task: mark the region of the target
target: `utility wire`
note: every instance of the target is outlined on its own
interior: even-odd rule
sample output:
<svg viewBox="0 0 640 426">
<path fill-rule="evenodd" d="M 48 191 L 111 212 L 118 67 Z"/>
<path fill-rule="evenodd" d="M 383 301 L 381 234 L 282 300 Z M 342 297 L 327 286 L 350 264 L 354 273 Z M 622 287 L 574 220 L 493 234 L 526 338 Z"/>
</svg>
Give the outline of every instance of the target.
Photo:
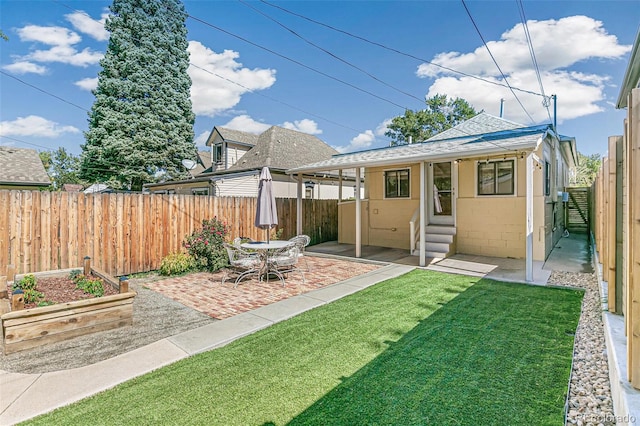
<svg viewBox="0 0 640 426">
<path fill-rule="evenodd" d="M 297 32 L 269 15 L 261 11 L 243 0 L 237 0 L 242 4 L 260 14 L 280 26 L 305 42 L 335 59 L 359 71 L 374 80 L 396 91 L 414 99 L 422 103 L 425 101 L 424 100 L 414 95 L 404 91 L 384 81 L 373 75 L 364 69 L 340 57 L 328 50 L 314 43 Z"/>
<path fill-rule="evenodd" d="M 447 67 L 416 56 L 368 39 L 350 32 L 343 30 L 313 19 L 303 15 L 289 10 L 281 6 L 270 3 L 265 0 L 259 0 L 263 3 L 269 6 L 280 10 L 284 12 L 340 33 L 378 47 L 395 53 L 407 57 L 417 60 L 453 73 L 478 80 L 490 84 L 502 87 L 509 87 L 507 85 Z M 510 87 L 513 90 L 538 96 L 543 96 L 542 94 L 528 90 L 515 87 Z"/>
<path fill-rule="evenodd" d="M 534 125 L 535 122 L 522 103 L 509 83 L 507 78 L 499 66 L 495 58 L 489 48 L 477 25 L 470 12 L 465 2 L 465 0 L 461 0 L 464 7 L 473 25 L 481 39 L 486 49 L 490 56 L 503 78 L 508 87 L 515 98 L 523 110 L 529 118 Z"/>
<path fill-rule="evenodd" d="M 549 109 L 549 98 L 545 94 L 540 72 L 531 37 L 528 27 L 528 23 L 525 14 L 523 5 L 522 0 L 518 0 L 518 4 L 520 13 L 521 20 L 523 24 L 523 28 L 527 42 L 539 85 L 541 92 L 543 96 L 543 101 L 542 103 L 545 108 L 547 112 L 548 117 L 551 122 L 553 121 Z"/>
<path fill-rule="evenodd" d="M 50 92 L 40 88 L 32 84 L 28 83 L 23 80 L 12 75 L 4 71 L 0 70 L 0 73 L 6 76 L 14 79 L 25 85 L 48 95 L 68 104 L 73 106 L 86 112 L 90 112 L 87 109 L 72 102 L 58 96 Z"/>
<path fill-rule="evenodd" d="M 266 51 L 281 58 L 296 64 L 316 73 L 324 76 L 340 83 L 393 105 L 404 110 L 408 110 L 410 108 L 398 104 L 390 100 L 354 85 L 338 78 L 330 75 L 280 53 L 240 36 L 223 29 L 202 19 L 189 15 L 188 17 L 202 24 L 210 27 L 253 46 Z"/>
</svg>

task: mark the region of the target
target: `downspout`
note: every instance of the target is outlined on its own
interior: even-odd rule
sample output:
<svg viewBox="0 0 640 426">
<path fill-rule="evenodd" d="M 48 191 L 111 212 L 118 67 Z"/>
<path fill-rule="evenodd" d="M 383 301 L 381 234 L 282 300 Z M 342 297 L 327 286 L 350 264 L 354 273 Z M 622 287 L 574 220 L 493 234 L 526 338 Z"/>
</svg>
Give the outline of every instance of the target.
<svg viewBox="0 0 640 426">
<path fill-rule="evenodd" d="M 302 174 L 299 172 L 297 182 L 297 192 L 296 215 L 296 231 L 297 235 L 301 235 L 303 226 L 302 221 Z"/>
<path fill-rule="evenodd" d="M 360 259 L 361 255 L 361 170 L 359 166 L 356 169 L 355 211 L 356 218 L 355 239 L 355 245 L 356 243 L 355 252 L 355 257 Z"/>
<path fill-rule="evenodd" d="M 426 261 L 425 256 L 426 256 L 425 227 L 426 223 L 425 216 L 425 195 L 427 186 L 426 183 L 426 178 L 425 163 L 423 160 L 420 164 L 420 217 L 419 234 L 420 238 L 419 243 L 419 266 L 423 267 L 426 265 Z"/>
</svg>

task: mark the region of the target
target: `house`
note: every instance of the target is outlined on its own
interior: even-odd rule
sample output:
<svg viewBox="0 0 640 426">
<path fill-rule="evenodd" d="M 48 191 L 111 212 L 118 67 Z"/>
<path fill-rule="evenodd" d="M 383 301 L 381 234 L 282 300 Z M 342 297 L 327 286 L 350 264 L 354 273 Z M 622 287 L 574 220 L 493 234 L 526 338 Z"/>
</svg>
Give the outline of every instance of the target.
<svg viewBox="0 0 640 426">
<path fill-rule="evenodd" d="M 339 204 L 339 242 L 355 244 L 358 258 L 363 244 L 396 248 L 409 248 L 413 254 L 420 256 L 420 265 L 424 266 L 428 259 L 446 257 L 454 253 L 527 259 L 527 280 L 533 280 L 532 261 L 544 261 L 564 231 L 564 213 L 563 192 L 575 170 L 577 159 L 575 139 L 556 135 L 552 125 L 526 126 L 484 113 L 480 114 L 421 143 L 371 150 L 336 156 L 326 160 L 288 169 L 290 175 L 317 173 L 327 170 L 355 170 L 356 182 L 364 175 L 364 199 Z"/>
<path fill-rule="evenodd" d="M 7 146 L 0 146 L 0 189 L 27 190 L 37 190 L 37 189 L 50 186 L 51 182 L 37 151 L 32 149 L 18 148 Z"/>
<path fill-rule="evenodd" d="M 298 189 L 296 180 L 284 172 L 289 169 L 313 162 L 329 159 L 338 153 L 316 136 L 276 126 L 272 126 L 259 135 L 223 128 L 214 127 L 207 142 L 212 147 L 211 156 L 211 167 L 196 174 L 191 179 L 177 180 L 145 185 L 145 189 L 153 193 L 195 194 L 200 195 L 257 197 L 260 172 L 264 166 L 269 167 L 273 180 L 273 192 L 277 198 L 296 198 Z M 301 175 L 304 185 L 302 198 L 333 199 L 354 197 L 353 175 L 346 174 L 342 176 L 325 172 L 320 174 Z M 349 186 L 338 184 L 342 181 L 352 181 Z"/>
</svg>

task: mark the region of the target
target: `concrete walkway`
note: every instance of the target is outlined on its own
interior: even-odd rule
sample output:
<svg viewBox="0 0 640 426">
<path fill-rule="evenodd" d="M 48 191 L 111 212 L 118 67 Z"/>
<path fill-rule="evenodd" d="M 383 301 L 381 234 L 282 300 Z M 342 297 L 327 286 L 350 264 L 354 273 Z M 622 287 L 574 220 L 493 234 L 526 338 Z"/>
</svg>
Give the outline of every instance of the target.
<svg viewBox="0 0 640 426">
<path fill-rule="evenodd" d="M 412 266 L 392 264 L 342 282 L 300 295 L 164 339 L 149 345 L 95 364 L 73 369 L 40 374 L 23 374 L 0 371 L 0 425 L 11 425 L 64 406 L 115 386 L 126 381 L 195 354 L 226 345 L 235 340 L 314 308 L 331 302 L 387 279 L 399 276 L 413 270 Z"/>
</svg>

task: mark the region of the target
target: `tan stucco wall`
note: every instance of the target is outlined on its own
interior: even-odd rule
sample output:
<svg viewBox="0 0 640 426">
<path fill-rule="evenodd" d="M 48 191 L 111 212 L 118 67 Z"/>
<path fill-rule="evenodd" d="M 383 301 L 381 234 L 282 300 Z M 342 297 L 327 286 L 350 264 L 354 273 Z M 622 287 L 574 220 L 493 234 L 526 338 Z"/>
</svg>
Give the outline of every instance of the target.
<svg viewBox="0 0 640 426">
<path fill-rule="evenodd" d="M 338 203 L 338 218 L 339 234 L 338 243 L 355 244 L 355 201 L 350 201 L 346 202 Z M 367 212 L 368 208 L 368 201 L 362 199 L 361 204 L 361 218 L 362 222 L 361 245 L 369 245 L 368 232 L 366 231 L 368 228 Z"/>
<path fill-rule="evenodd" d="M 486 158 L 466 159 L 457 165 L 458 179 L 456 206 L 456 253 L 501 257 L 526 258 L 526 158 L 511 155 L 506 158 L 514 160 L 516 172 L 516 194 L 512 196 L 477 196 L 477 161 L 486 161 Z M 363 205 L 362 244 L 407 249 L 409 245 L 409 220 L 419 205 L 420 165 L 404 165 L 367 169 L 365 174 L 368 197 L 368 211 Z M 544 165 L 540 168 L 534 167 L 534 189 L 533 258 L 537 261 L 544 261 L 560 237 L 564 228 L 564 206 L 560 199 L 554 200 L 553 193 L 564 188 L 552 186 L 551 196 L 544 196 Z M 385 170 L 392 170 L 410 168 L 411 178 L 410 199 L 384 199 L 383 175 Z M 340 242 L 353 244 L 355 240 L 354 206 L 346 204 L 339 205 L 340 217 Z M 549 157 L 551 151 L 548 142 L 543 142 L 535 153 L 543 160 L 545 151 Z M 554 231 L 553 218 L 554 201 L 557 213 L 556 226 Z M 563 177 L 556 182 L 562 186 Z"/>
</svg>

